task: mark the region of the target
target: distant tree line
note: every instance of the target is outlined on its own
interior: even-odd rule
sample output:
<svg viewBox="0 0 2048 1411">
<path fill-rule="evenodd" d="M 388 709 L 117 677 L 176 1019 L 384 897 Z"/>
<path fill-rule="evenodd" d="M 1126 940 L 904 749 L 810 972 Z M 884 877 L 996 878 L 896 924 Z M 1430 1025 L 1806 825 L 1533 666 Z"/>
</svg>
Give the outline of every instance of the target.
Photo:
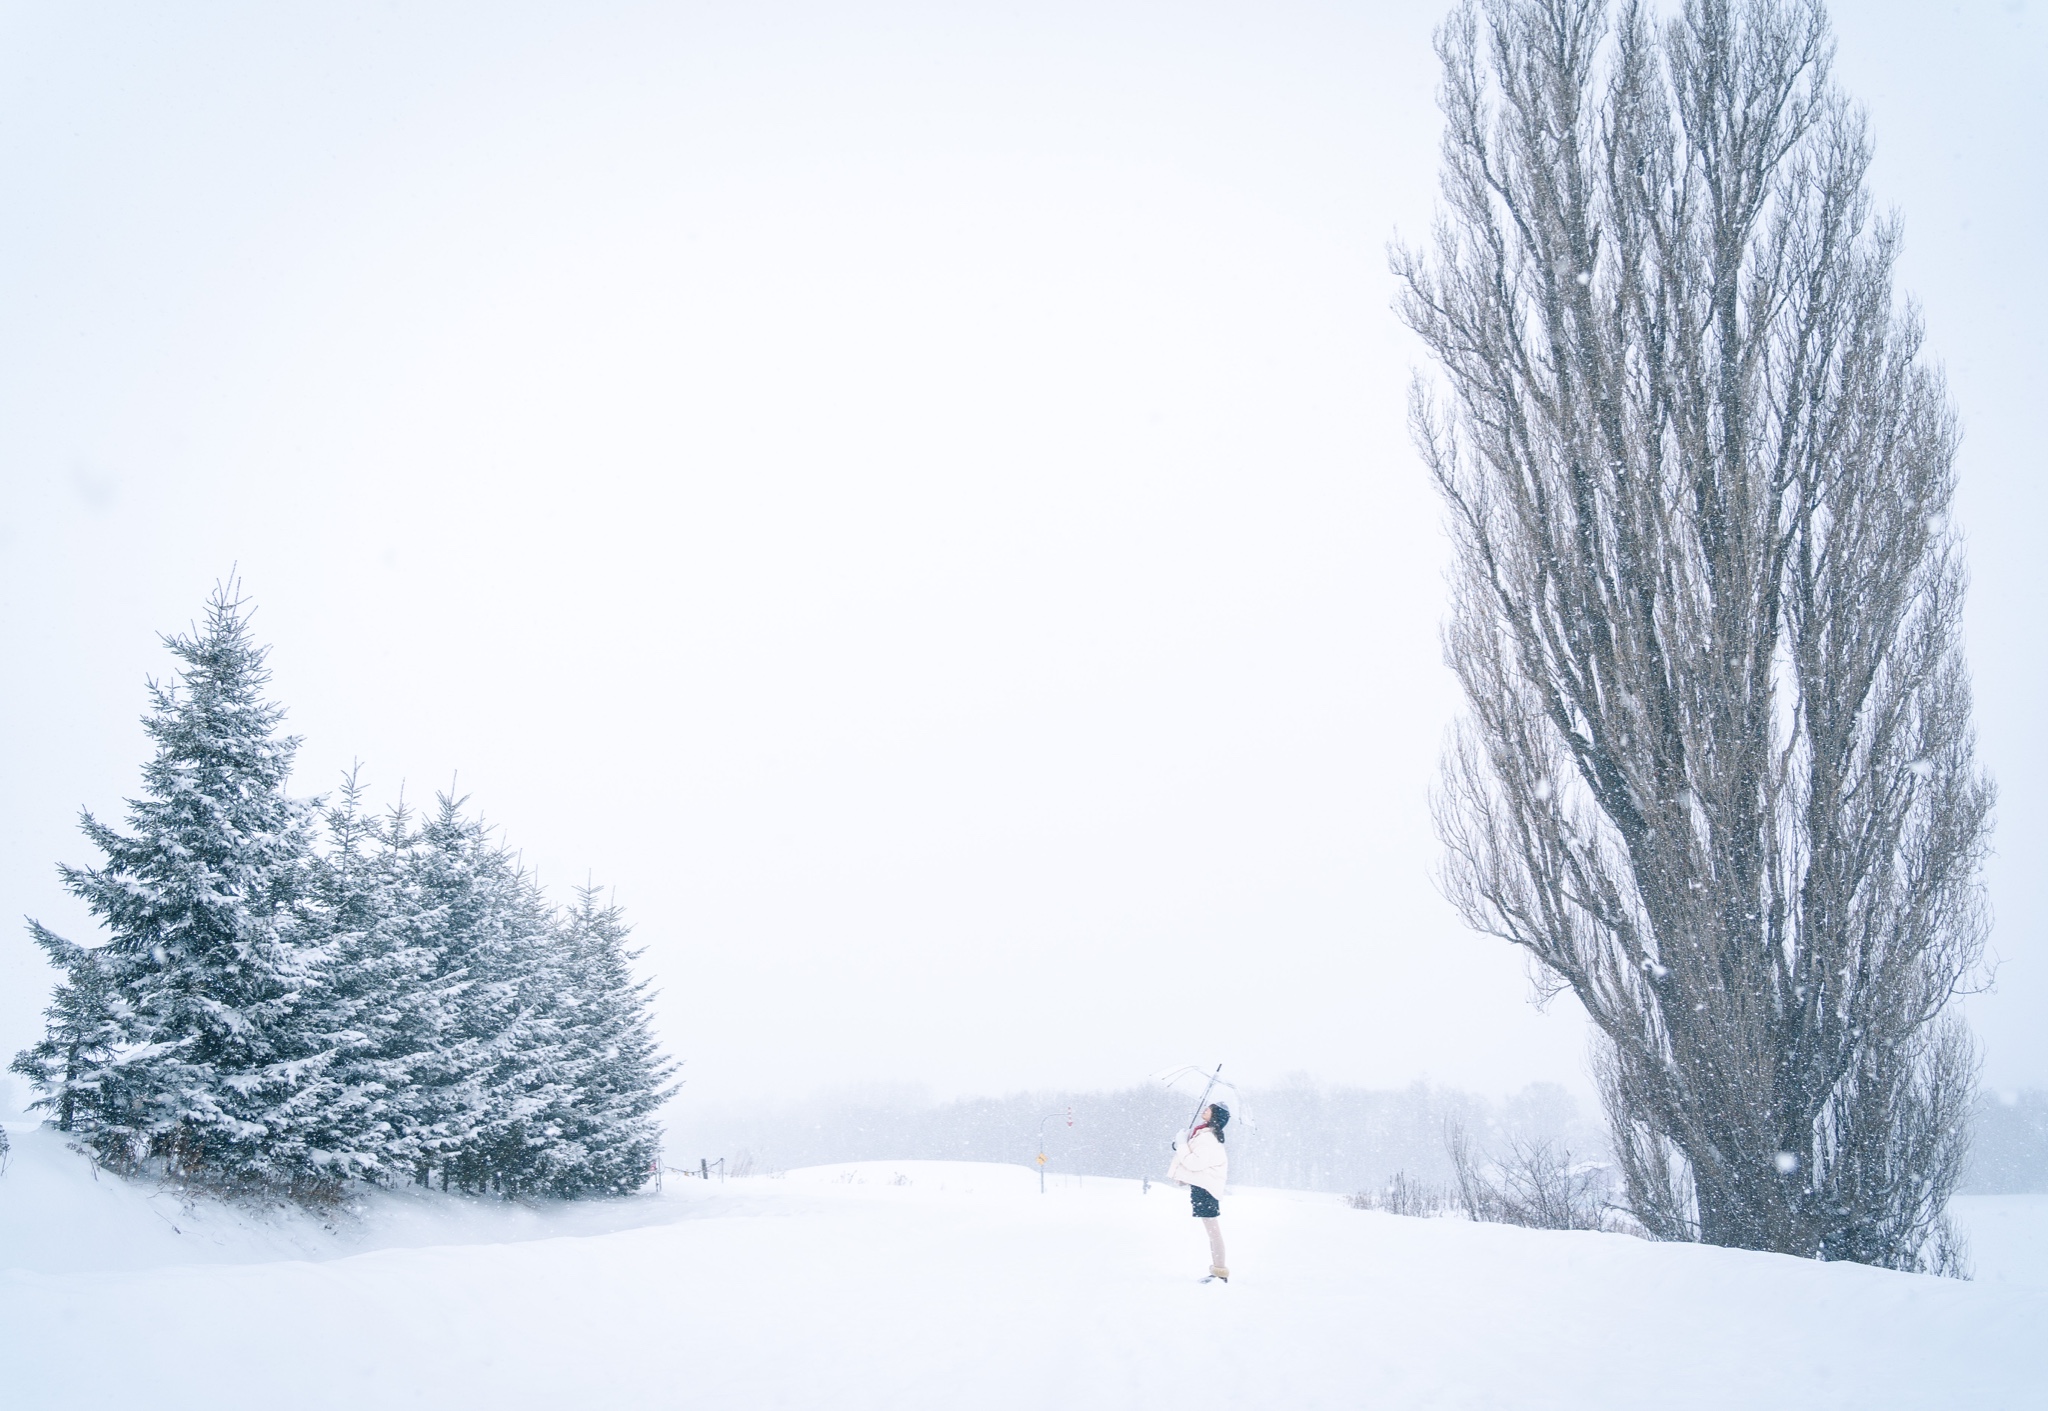
<svg viewBox="0 0 2048 1411">
<path fill-rule="evenodd" d="M 1042 1091 L 934 1102 L 917 1090 L 852 1090 L 779 1105 L 699 1112 L 674 1139 L 693 1155 L 732 1158 L 732 1169 L 777 1170 L 846 1162 L 900 1160 L 948 1160 L 1032 1164 L 1042 1131 L 1050 1169 L 1058 1174 L 1162 1179 L 1174 1136 L 1194 1115 L 1194 1097 L 1154 1085 L 1102 1091 Z M 1301 1078 L 1225 1096 L 1236 1104 L 1228 1135 L 1232 1184 L 1347 1193 L 1382 1184 L 1397 1173 L 1443 1186 L 1456 1175 L 1446 1135 L 1455 1127 L 1485 1149 L 1543 1141 L 1599 1161 L 1607 1155 L 1599 1127 L 1561 1086 L 1538 1082 L 1503 1100 L 1421 1083 L 1393 1091 L 1322 1085 Z"/>
<path fill-rule="evenodd" d="M 458 797 L 442 793 L 430 811 L 368 812 L 354 771 L 330 807 L 285 792 L 298 738 L 278 734 L 284 710 L 265 699 L 267 649 L 252 642 L 244 601 L 226 584 L 209 599 L 204 627 L 163 639 L 180 664 L 171 684 L 152 682 L 145 727 L 156 747 L 124 834 L 85 813 L 81 828 L 106 859 L 100 867 L 60 867 L 64 882 L 111 934 L 106 944 L 83 946 L 31 921 L 31 935 L 62 975 L 46 1011 L 46 1035 L 11 1063 L 42 1095 L 34 1105 L 118 1170 L 151 1165 L 184 1179 L 317 1197 L 351 1179 L 519 1194 L 625 1193 L 640 1186 L 660 1148 L 655 1115 L 673 1070 L 649 1030 L 647 982 L 634 979 L 624 916 L 592 886 L 561 909 Z"/>
<path fill-rule="evenodd" d="M 1969 1159 L 1961 1189 L 1971 1193 L 2015 1193 L 2048 1192 L 2048 1091 L 2038 1089 L 2000 1095 L 1980 1093 L 1972 1114 L 1972 1139 Z"/>
</svg>

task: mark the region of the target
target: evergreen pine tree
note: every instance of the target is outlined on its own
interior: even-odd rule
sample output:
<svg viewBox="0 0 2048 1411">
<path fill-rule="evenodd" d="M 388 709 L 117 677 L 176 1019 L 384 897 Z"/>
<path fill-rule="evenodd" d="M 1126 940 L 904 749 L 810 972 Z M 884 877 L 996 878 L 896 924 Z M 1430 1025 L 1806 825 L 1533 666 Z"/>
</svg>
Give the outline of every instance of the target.
<svg viewBox="0 0 2048 1411">
<path fill-rule="evenodd" d="M 348 1175 L 381 1180 L 412 1169 L 415 1154 L 405 1135 L 415 1056 L 427 1045 L 411 1018 L 411 1002 L 421 966 L 418 953 L 404 944 L 397 920 L 404 889 L 392 836 L 404 839 L 409 817 L 401 807 L 391 815 L 390 830 L 364 807 L 360 764 L 345 775 L 335 803 L 324 812 L 326 850 L 318 859 L 314 888 L 331 954 L 323 993 L 325 1018 L 337 1050 L 328 1072 L 327 1100 L 320 1114 L 322 1143 Z"/>
<path fill-rule="evenodd" d="M 571 1104 L 555 1118 L 562 1130 L 548 1187 L 564 1196 L 593 1191 L 620 1195 L 639 1188 L 659 1151 L 661 1134 L 653 1114 L 675 1089 L 667 1083 L 676 1068 L 660 1054 L 646 1010 L 652 998 L 647 982 L 634 980 L 631 963 L 640 953 L 627 947 L 630 930 L 618 905 L 603 903 L 599 887 L 578 887 L 574 906 L 563 919 L 560 938 L 566 965 L 575 982 L 563 990 L 565 1045 L 573 1054 L 575 1091 Z"/>
<path fill-rule="evenodd" d="M 30 933 L 51 964 L 65 974 L 44 1013 L 47 1025 L 43 1039 L 16 1055 L 9 1068 L 28 1079 L 45 1095 L 29 1105 L 48 1112 L 60 1131 L 72 1131 L 79 1104 L 97 1105 L 106 1069 L 120 1045 L 121 1031 L 113 1012 L 109 970 L 100 951 L 72 943 L 32 920 Z"/>
<path fill-rule="evenodd" d="M 572 1195 L 636 1190 L 659 1146 L 654 1117 L 673 1069 L 655 1047 L 622 913 L 585 887 L 568 913 L 551 908 L 536 880 L 451 791 L 422 819 L 400 805 L 381 819 L 366 812 L 359 770 L 350 770 L 331 809 L 284 793 L 298 740 L 276 733 L 284 712 L 263 698 L 268 675 L 233 583 L 211 597 L 203 630 L 163 639 L 181 663 L 171 685 L 152 683 L 146 729 L 157 746 L 125 835 L 84 814 L 82 829 L 108 858 L 103 868 L 60 868 L 65 884 L 111 932 L 106 945 L 83 947 L 31 921 L 32 937 L 63 976 L 50 999 L 45 1036 L 11 1064 L 42 1092 L 37 1105 L 119 1168 L 154 1158 L 186 1177 L 321 1191 L 344 1179 L 432 1181 L 466 1190 Z M 313 846 L 315 818 L 324 819 L 324 849 Z"/>
<path fill-rule="evenodd" d="M 483 822 L 463 814 L 463 799 L 445 793 L 402 851 L 403 900 L 395 929 L 397 944 L 413 954 L 415 993 L 404 1003 L 404 1023 L 419 1048 L 412 1060 L 413 1087 L 408 1097 L 405 1132 L 423 1179 L 429 1167 L 440 1170 L 443 1184 L 470 1190 L 485 1190 L 504 1175 L 520 1112 L 513 1098 L 523 1061 L 517 1049 L 528 1035 L 520 1024 L 531 961 L 532 891 L 509 853 L 493 841 Z"/>
<path fill-rule="evenodd" d="M 108 944 L 88 953 L 33 925 L 36 940 L 66 972 L 45 1043 L 50 1064 L 62 1053 L 66 1070 L 39 1069 L 32 1049 L 25 1065 L 58 1110 L 111 1163 L 159 1157 L 180 1175 L 289 1185 L 324 1177 L 327 1154 L 315 1142 L 322 1072 L 333 1055 L 317 1014 L 325 951 L 309 919 L 311 807 L 284 790 L 298 740 L 276 733 L 284 711 L 264 699 L 266 650 L 252 642 L 244 603 L 231 582 L 216 587 L 200 630 L 163 639 L 181 664 L 173 684 L 149 683 L 151 709 L 143 723 L 158 752 L 144 770 L 144 798 L 129 801 L 129 835 L 82 815 L 82 830 L 108 859 L 102 868 L 60 868 L 63 880 L 112 934 Z"/>
<path fill-rule="evenodd" d="M 560 1019 L 575 980 L 562 964 L 554 918 L 536 881 L 509 854 L 499 854 L 510 869 L 509 885 L 494 894 L 498 909 L 487 955 L 508 1006 L 496 1016 L 505 1027 L 492 1034 L 481 1050 L 489 1055 L 484 1086 L 485 1108 L 472 1150 L 482 1163 L 472 1179 L 476 1186 L 515 1195 L 539 1191 L 549 1164 L 548 1151 L 562 1138 L 561 1124 L 552 1116 L 574 1098 L 574 1056 L 564 1041 Z"/>
</svg>

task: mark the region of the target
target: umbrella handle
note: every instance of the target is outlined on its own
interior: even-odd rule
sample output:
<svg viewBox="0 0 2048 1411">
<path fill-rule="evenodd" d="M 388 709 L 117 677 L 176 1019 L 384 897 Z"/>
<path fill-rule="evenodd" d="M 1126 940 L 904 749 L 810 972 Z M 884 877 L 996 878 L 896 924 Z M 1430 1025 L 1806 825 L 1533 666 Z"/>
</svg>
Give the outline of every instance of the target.
<svg viewBox="0 0 2048 1411">
<path fill-rule="evenodd" d="M 1201 1112 L 1207 1104 L 1208 1097 L 1220 1076 L 1220 1072 L 1223 1065 L 1219 1063 L 1205 1086 L 1204 1091 L 1193 1113 L 1189 1126 L 1191 1131 L 1199 1122 Z"/>
</svg>

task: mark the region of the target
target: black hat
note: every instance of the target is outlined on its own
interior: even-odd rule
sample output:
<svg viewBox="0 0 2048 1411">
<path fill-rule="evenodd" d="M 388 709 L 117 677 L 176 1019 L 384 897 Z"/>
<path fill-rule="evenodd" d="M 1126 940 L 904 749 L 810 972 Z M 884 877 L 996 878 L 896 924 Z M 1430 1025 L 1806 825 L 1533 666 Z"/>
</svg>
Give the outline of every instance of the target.
<svg viewBox="0 0 2048 1411">
<path fill-rule="evenodd" d="M 1211 1104 L 1211 1112 L 1210 1127 L 1220 1134 L 1227 1125 L 1231 1116 L 1229 1108 L 1221 1102 Z"/>
</svg>

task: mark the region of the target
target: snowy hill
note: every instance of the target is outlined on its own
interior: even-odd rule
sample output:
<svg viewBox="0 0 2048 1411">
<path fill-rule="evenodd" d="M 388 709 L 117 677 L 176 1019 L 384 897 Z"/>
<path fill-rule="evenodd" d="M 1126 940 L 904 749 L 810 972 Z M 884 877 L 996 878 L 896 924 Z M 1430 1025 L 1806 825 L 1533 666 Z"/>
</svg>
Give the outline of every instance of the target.
<svg viewBox="0 0 2048 1411">
<path fill-rule="evenodd" d="M 0 1188 L 0 1397 L 9 1408 L 139 1404 L 157 1407 L 577 1407 L 598 1405 L 867 1408 L 1392 1407 L 2037 1407 L 2048 1379 L 2048 1251 L 2041 1198 L 2003 1197 L 1982 1206 L 1976 1284 L 1605 1235 L 1551 1233 L 1359 1212 L 1328 1195 L 1249 1189 L 1225 1203 L 1233 1283 L 1198 1285 L 1206 1254 L 1180 1192 L 1120 1180 L 1056 1178 L 1045 1197 L 1025 1168 L 963 1163 L 871 1163 L 706 1184 L 673 1179 L 665 1195 L 539 1208 L 379 1192 L 333 1220 L 196 1205 L 94 1172 L 53 1133 L 10 1123 L 15 1153 Z"/>
</svg>

